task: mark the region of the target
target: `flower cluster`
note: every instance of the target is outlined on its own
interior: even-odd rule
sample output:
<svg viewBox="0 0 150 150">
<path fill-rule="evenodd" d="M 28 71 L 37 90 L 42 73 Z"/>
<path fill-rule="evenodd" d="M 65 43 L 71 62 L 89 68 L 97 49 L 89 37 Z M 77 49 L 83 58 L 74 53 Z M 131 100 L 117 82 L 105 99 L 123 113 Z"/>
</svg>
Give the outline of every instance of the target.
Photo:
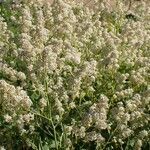
<svg viewBox="0 0 150 150">
<path fill-rule="evenodd" d="M 95 0 L 90 4 L 79 3 L 67 0 L 56 0 L 51 4 L 46 0 L 17 0 L 12 3 L 5 1 L 0 5 L 0 109 L 0 140 L 1 149 L 31 149 L 64 149 L 68 150 L 77 149 L 147 149 L 148 145 L 150 130 L 149 124 L 150 118 L 149 114 L 150 106 L 150 84 L 149 72 L 150 62 L 150 11 L 149 2 L 143 1 L 134 1 L 130 2 L 121 0 L 113 2 L 109 0 Z"/>
<path fill-rule="evenodd" d="M 15 121 L 18 118 L 19 115 L 21 117 L 23 115 L 24 116 L 24 119 L 25 119 L 24 122 L 26 122 L 25 120 L 28 120 L 27 122 L 29 122 L 30 121 L 30 119 L 29 119 L 31 115 L 27 113 L 29 113 L 30 107 L 31 107 L 32 103 L 31 99 L 29 98 L 29 96 L 27 95 L 26 91 L 24 91 L 21 87 L 15 87 L 15 86 L 11 85 L 4 80 L 0 80 L 1 101 L 0 102 L 1 103 L 1 107 L 2 107 L 1 113 L 4 113 L 4 117 L 6 122 L 11 122 L 11 121 Z M 28 119 L 25 119 L 25 118 L 28 118 Z M 7 114 L 5 114 L 7 112 Z"/>
</svg>

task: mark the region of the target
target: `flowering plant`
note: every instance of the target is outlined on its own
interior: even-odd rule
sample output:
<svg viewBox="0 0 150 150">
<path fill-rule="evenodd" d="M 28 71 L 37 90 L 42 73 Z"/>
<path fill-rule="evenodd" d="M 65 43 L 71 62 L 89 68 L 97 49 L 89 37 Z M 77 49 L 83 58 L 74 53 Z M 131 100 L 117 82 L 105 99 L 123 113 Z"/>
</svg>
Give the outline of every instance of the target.
<svg viewBox="0 0 150 150">
<path fill-rule="evenodd" d="M 0 5 L 0 140 L 1 149 L 37 149 L 42 150 L 54 149 L 58 150 L 62 149 L 66 150 L 81 149 L 103 150 L 114 149 L 146 149 L 149 147 L 150 133 L 150 128 L 149 124 L 150 118 L 149 114 L 150 108 L 150 80 L 149 76 L 150 70 L 150 11 L 149 3 L 143 2 L 135 2 L 131 5 L 121 0 L 114 2 L 113 7 L 106 0 L 93 0 L 94 4 L 90 7 L 81 3 L 59 0 L 55 0 L 51 5 L 48 1 L 34 0 L 18 0 L 16 1 L 3 1 Z"/>
</svg>

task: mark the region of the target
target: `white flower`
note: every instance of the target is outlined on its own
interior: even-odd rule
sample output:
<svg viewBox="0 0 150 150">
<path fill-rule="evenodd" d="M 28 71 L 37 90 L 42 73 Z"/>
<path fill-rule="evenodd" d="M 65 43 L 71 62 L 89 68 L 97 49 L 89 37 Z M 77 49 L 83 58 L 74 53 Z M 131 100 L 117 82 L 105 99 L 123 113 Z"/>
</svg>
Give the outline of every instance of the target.
<svg viewBox="0 0 150 150">
<path fill-rule="evenodd" d="M 6 114 L 5 116 L 4 114 L 4 118 L 7 123 L 11 123 L 12 121 L 12 117 L 10 115 Z"/>
<path fill-rule="evenodd" d="M 3 147 L 5 146 L 0 146 L 0 150 L 7 150 Z"/>
<path fill-rule="evenodd" d="M 41 108 L 43 108 L 47 106 L 47 101 L 43 98 L 42 97 L 39 101 L 39 104 Z"/>
<path fill-rule="evenodd" d="M 76 107 L 75 103 L 73 102 L 72 101 L 69 105 L 70 108 L 72 109 Z"/>
<path fill-rule="evenodd" d="M 26 80 L 26 75 L 22 72 L 18 72 L 17 75 L 19 79 L 23 81 L 24 80 Z"/>
</svg>

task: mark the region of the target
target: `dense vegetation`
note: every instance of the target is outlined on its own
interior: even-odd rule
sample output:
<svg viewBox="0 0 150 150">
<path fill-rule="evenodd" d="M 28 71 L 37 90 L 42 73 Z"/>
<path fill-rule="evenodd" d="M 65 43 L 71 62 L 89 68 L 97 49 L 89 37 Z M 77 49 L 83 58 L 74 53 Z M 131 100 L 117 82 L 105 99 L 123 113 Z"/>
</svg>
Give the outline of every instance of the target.
<svg viewBox="0 0 150 150">
<path fill-rule="evenodd" d="M 49 2 L 43 2 L 39 0 L 20 0 L 14 1 L 11 0 L 7 1 L 0 1 L 0 150 L 27 150 L 31 149 L 40 150 L 141 150 L 139 149 L 148 150 L 150 147 L 150 76 L 150 6 L 148 2 L 141 1 L 125 4 L 123 0 L 118 0 L 112 8 L 105 0 L 95 0 L 95 4 L 90 8 L 81 3 L 62 1 L 64 0 L 55 0 L 51 6 Z"/>
</svg>

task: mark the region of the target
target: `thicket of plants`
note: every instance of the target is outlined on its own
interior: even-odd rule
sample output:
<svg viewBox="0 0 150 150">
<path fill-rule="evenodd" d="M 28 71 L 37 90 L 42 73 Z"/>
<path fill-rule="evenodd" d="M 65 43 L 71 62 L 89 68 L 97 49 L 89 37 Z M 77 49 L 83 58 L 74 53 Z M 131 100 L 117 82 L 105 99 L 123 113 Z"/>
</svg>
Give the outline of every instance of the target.
<svg viewBox="0 0 150 150">
<path fill-rule="evenodd" d="M 1 150 L 21 150 L 25 149 L 46 150 L 138 150 L 142 149 L 147 150 L 150 148 L 150 83 L 150 9 L 149 4 L 142 1 L 138 2 L 133 2 L 132 5 L 125 5 L 124 1 L 118 0 L 115 7 L 111 7 L 103 0 L 96 0 L 92 8 L 86 7 L 84 3 L 66 2 L 62 0 L 55 0 L 51 6 L 48 2 L 42 2 L 39 0 L 23 0 L 13 1 L 0 1 L 0 147 Z"/>
</svg>

